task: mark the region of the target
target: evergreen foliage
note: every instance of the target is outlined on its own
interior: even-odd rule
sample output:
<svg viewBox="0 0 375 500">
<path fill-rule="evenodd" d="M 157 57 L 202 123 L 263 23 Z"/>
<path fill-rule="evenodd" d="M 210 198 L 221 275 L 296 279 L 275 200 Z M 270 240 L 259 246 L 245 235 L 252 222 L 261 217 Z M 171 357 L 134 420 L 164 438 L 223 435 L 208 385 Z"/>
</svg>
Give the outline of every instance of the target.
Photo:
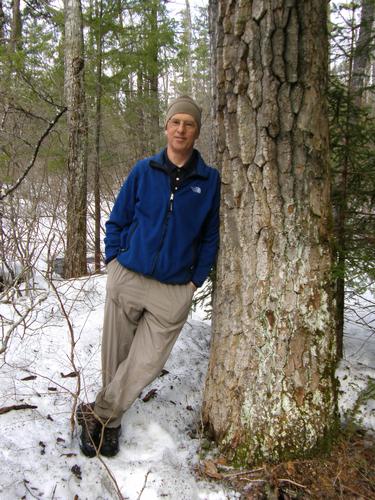
<svg viewBox="0 0 375 500">
<path fill-rule="evenodd" d="M 329 95 L 330 117 L 331 153 L 334 219 L 335 269 L 337 316 L 336 314 L 337 354 L 340 359 L 343 355 L 343 335 L 346 294 L 349 289 L 352 293 L 362 293 L 365 289 L 373 287 L 375 272 L 374 267 L 375 189 L 374 146 L 374 100 L 373 95 L 374 83 L 371 79 L 371 68 L 374 64 L 373 55 L 375 1 L 371 0 L 363 0 L 359 2 L 333 2 L 331 8 L 331 70 Z"/>
<path fill-rule="evenodd" d="M 342 247 L 340 235 L 336 230 L 336 252 L 344 252 L 345 258 L 345 266 L 337 260 L 336 274 L 345 278 L 347 285 L 362 291 L 368 287 L 369 280 L 375 282 L 375 235 L 375 124 L 372 109 L 356 105 L 353 97 L 348 94 L 347 87 L 333 74 L 330 80 L 329 98 L 330 108 L 330 120 L 331 158 L 333 185 L 333 199 L 336 218 L 339 212 L 345 211 L 344 238 Z"/>
</svg>

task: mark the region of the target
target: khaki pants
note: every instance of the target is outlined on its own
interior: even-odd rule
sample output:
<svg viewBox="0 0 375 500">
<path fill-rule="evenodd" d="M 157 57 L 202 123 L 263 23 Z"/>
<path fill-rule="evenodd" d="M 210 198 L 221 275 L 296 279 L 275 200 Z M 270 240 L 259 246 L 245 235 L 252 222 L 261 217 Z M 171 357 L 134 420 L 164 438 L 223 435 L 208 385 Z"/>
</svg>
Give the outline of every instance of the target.
<svg viewBox="0 0 375 500">
<path fill-rule="evenodd" d="M 192 284 L 170 285 L 161 283 L 124 268 L 115 258 L 108 264 L 107 292 L 103 330 L 102 351 L 102 367 L 103 387 L 96 398 L 95 411 L 100 418 L 108 422 L 108 427 L 116 427 L 120 425 L 123 412 L 127 410 L 145 387 L 159 375 L 188 316 L 194 291 Z"/>
</svg>

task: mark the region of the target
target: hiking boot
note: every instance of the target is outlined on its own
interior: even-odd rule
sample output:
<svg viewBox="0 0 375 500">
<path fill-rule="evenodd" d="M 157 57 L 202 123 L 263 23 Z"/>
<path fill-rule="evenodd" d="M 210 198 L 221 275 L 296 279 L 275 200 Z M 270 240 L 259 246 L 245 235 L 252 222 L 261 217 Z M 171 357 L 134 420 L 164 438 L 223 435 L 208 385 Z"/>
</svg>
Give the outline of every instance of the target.
<svg viewBox="0 0 375 500">
<path fill-rule="evenodd" d="M 103 432 L 103 437 L 101 445 L 100 450 L 101 455 L 108 457 L 112 457 L 116 455 L 119 451 L 119 437 L 121 434 L 121 425 L 115 428 L 103 427 L 102 434 Z"/>
<path fill-rule="evenodd" d="M 91 458 L 97 455 L 99 446 L 102 427 L 101 423 L 96 416 L 94 410 L 94 403 L 86 403 L 88 404 L 81 403 L 78 407 L 76 413 L 78 423 L 82 429 L 80 439 L 80 449 L 84 455 Z"/>
</svg>

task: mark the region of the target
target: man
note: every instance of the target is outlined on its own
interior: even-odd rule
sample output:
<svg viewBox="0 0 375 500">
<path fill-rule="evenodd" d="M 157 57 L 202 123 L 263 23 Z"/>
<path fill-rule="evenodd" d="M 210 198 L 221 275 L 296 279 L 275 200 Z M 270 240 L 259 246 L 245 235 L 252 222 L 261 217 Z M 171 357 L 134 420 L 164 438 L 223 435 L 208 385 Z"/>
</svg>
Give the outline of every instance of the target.
<svg viewBox="0 0 375 500">
<path fill-rule="evenodd" d="M 105 251 L 108 269 L 107 290 L 102 343 L 102 372 L 103 386 L 94 403 L 78 405 L 77 417 L 82 429 L 80 446 L 83 453 L 91 458 L 99 452 L 106 456 L 114 456 L 119 450 L 119 439 L 122 415 L 130 407 L 141 391 L 159 375 L 188 316 L 194 291 L 203 284 L 216 258 L 219 240 L 219 216 L 220 182 L 218 171 L 206 165 L 194 145 L 201 128 L 201 110 L 194 100 L 187 96 L 180 96 L 169 105 L 165 119 L 166 149 L 152 157 L 141 160 L 133 168 L 119 193 L 106 226 Z"/>
</svg>

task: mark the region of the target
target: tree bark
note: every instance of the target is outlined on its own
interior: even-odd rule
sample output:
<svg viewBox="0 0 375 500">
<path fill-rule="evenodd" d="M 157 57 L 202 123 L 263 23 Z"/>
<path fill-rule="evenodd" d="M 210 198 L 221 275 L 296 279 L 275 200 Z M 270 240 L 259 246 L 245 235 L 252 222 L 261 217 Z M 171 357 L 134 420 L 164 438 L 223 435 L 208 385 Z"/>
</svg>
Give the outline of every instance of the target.
<svg viewBox="0 0 375 500">
<path fill-rule="evenodd" d="M 374 0 L 362 0 L 361 11 L 361 19 L 358 37 L 355 48 L 353 66 L 353 74 L 352 89 L 356 96 L 356 103 L 359 107 L 362 103 L 366 82 L 369 80 L 370 72 L 371 55 L 373 51 L 373 39 L 375 11 L 375 4 Z"/>
<path fill-rule="evenodd" d="M 328 446 L 337 424 L 335 365 L 335 327 L 331 271 L 332 265 L 330 223 L 331 210 L 328 153 L 328 123 L 325 97 L 327 78 L 327 2 L 323 0 L 306 2 L 271 0 L 210 0 L 210 11 L 214 18 L 213 42 L 215 55 L 214 87 L 218 91 L 214 99 L 216 122 L 215 127 L 217 158 L 222 174 L 221 243 L 217 267 L 217 284 L 214 300 L 211 355 L 206 383 L 203 411 L 203 421 L 223 452 L 236 463 L 241 465 L 306 456 Z"/>
<path fill-rule="evenodd" d="M 67 241 L 64 265 L 64 274 L 66 278 L 78 277 L 87 273 L 87 239 L 86 235 L 87 199 L 87 122 L 85 105 L 83 39 L 81 4 L 79 0 L 65 0 L 65 95 L 67 107 L 67 118 L 69 142 L 67 169 Z"/>
</svg>

